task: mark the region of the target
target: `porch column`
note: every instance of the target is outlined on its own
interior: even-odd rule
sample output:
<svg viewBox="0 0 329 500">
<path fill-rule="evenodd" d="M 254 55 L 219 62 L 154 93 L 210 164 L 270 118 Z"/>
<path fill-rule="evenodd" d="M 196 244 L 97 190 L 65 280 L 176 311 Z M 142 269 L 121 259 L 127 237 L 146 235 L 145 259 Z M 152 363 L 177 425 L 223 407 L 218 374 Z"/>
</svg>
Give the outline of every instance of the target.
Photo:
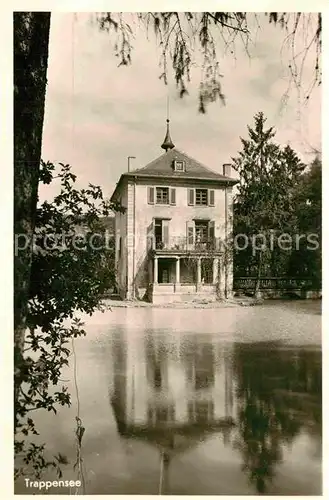
<svg viewBox="0 0 329 500">
<path fill-rule="evenodd" d="M 153 279 L 153 283 L 156 284 L 158 283 L 158 257 L 155 256 L 154 259 L 154 270 Z"/>
<path fill-rule="evenodd" d="M 197 263 L 197 286 L 200 286 L 201 284 L 201 258 L 198 258 Z"/>
<path fill-rule="evenodd" d="M 176 259 L 176 284 L 179 284 L 180 282 L 180 259 L 178 256 Z"/>
<path fill-rule="evenodd" d="M 212 280 L 213 284 L 217 284 L 218 278 L 218 258 L 214 258 L 213 261 L 213 278 Z"/>
</svg>

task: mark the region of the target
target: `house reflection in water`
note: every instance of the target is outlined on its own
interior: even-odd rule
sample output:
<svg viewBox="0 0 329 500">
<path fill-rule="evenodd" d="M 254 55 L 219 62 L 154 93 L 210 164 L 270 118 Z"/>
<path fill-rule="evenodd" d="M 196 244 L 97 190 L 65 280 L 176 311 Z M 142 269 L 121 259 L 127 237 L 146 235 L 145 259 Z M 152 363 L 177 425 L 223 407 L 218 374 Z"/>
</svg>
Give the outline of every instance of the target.
<svg viewBox="0 0 329 500">
<path fill-rule="evenodd" d="M 214 343 L 212 338 L 203 337 L 185 338 L 165 338 L 150 334 L 143 338 L 130 339 L 128 343 L 123 335 L 117 336 L 113 345 L 114 381 L 112 403 L 119 431 L 122 436 L 142 439 L 152 443 L 159 448 L 162 460 L 163 471 L 168 466 L 172 457 L 198 444 L 214 432 L 222 434 L 225 443 L 229 441 L 232 428 L 235 422 L 235 408 L 233 396 L 234 387 L 233 380 L 231 348 Z"/>
<path fill-rule="evenodd" d="M 169 491 L 168 469 L 172 459 L 179 454 L 191 449 L 215 434 L 223 437 L 223 443 L 240 454 L 242 471 L 259 494 L 271 489 L 278 468 L 287 458 L 294 443 L 310 442 L 317 449 L 321 444 L 321 353 L 319 349 L 283 346 L 278 343 L 238 344 L 219 343 L 218 336 L 197 335 L 175 336 L 165 332 L 161 334 L 151 333 L 139 338 L 130 337 L 128 343 L 124 333 L 117 336 L 113 346 L 114 377 L 112 401 L 119 432 L 123 437 L 144 440 L 158 448 L 161 459 L 159 469 L 159 493 Z M 311 458 L 304 456 L 305 464 Z M 318 487 L 314 478 L 314 491 Z"/>
</svg>

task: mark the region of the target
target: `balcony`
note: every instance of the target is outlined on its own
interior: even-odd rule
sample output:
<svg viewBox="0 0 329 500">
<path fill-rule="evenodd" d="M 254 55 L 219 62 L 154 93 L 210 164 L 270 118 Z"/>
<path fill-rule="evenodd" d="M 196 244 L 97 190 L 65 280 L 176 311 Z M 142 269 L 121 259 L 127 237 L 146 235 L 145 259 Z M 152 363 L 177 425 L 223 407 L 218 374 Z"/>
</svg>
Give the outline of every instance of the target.
<svg viewBox="0 0 329 500">
<path fill-rule="evenodd" d="M 183 236 L 177 236 L 171 237 L 166 241 L 162 238 L 158 238 L 153 236 L 147 237 L 147 246 L 148 250 L 157 253 L 177 254 L 186 253 L 195 253 L 199 254 L 206 253 L 218 253 L 222 251 L 222 242 L 220 238 L 208 238 L 201 241 L 193 240 L 193 242 L 190 238 Z"/>
</svg>

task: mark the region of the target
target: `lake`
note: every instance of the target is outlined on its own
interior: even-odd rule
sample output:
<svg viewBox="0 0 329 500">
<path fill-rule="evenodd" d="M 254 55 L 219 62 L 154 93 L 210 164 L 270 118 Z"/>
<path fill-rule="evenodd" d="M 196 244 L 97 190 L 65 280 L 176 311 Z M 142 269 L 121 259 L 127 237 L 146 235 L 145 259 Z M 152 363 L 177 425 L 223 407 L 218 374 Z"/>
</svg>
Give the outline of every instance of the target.
<svg viewBox="0 0 329 500">
<path fill-rule="evenodd" d="M 85 432 L 82 441 L 84 492 L 88 494 L 148 494 L 223 495 L 267 494 L 272 495 L 320 495 L 322 491 L 322 444 L 321 301 L 270 301 L 254 307 L 228 307 L 213 309 L 119 308 L 86 318 L 87 337 L 73 340 L 75 355 L 70 355 L 70 366 L 63 374 L 63 385 L 67 384 L 72 395 L 72 407 L 60 408 L 57 415 L 38 413 L 34 415 L 41 441 L 47 443 L 48 457 L 61 453 L 70 461 L 63 468 L 63 479 L 73 480 L 77 479 L 75 435 L 78 391 L 79 413 Z M 39 494 L 18 480 L 15 493 Z M 75 493 L 75 488 L 51 488 L 47 493 L 60 494 Z M 49 470 L 43 480 L 52 480 L 57 477 Z M 74 359 L 76 363 L 76 385 L 74 379 Z"/>
</svg>

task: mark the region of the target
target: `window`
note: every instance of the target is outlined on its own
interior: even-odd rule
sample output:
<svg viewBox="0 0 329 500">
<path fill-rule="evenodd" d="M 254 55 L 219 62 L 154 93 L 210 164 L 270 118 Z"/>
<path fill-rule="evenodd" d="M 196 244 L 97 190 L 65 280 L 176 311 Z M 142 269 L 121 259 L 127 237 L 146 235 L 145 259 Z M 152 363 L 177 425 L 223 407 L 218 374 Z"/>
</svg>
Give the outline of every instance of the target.
<svg viewBox="0 0 329 500">
<path fill-rule="evenodd" d="M 167 219 L 155 219 L 154 224 L 154 228 L 155 248 L 158 249 L 162 249 L 166 247 L 168 245 L 169 241 L 169 220 Z"/>
<path fill-rule="evenodd" d="M 174 169 L 175 171 L 184 172 L 185 170 L 185 163 L 186 162 L 182 161 L 175 160 L 174 165 Z"/>
<path fill-rule="evenodd" d="M 170 404 L 167 406 L 161 406 L 150 403 L 148 409 L 148 421 L 149 425 L 155 425 L 153 426 L 164 424 L 175 421 L 175 409 L 174 405 Z"/>
<path fill-rule="evenodd" d="M 187 201 L 188 205 L 207 206 L 215 206 L 215 191 L 210 189 L 200 189 L 202 188 L 193 189 L 189 188 L 187 191 L 187 197 L 188 195 Z"/>
<path fill-rule="evenodd" d="M 190 401 L 188 404 L 188 417 L 190 422 L 205 423 L 211 421 L 214 417 L 214 402 L 210 400 L 211 401 L 204 401 L 201 400 L 197 401 Z"/>
<path fill-rule="evenodd" d="M 196 370 L 195 373 L 195 388 L 196 390 L 208 388 L 212 387 L 214 384 L 214 378 L 213 367 L 208 367 L 211 369 L 205 370 Z"/>
<path fill-rule="evenodd" d="M 194 219 L 186 222 L 187 228 L 186 232 L 187 248 L 190 249 L 202 249 L 213 250 L 216 248 L 215 227 L 215 221 L 204 219 Z"/>
<path fill-rule="evenodd" d="M 155 204 L 153 203 L 164 205 L 176 205 L 176 190 L 175 188 L 163 187 L 148 187 L 148 203 L 151 204 Z"/>
<path fill-rule="evenodd" d="M 169 188 L 163 187 L 157 187 L 156 190 L 156 203 L 159 204 L 169 204 Z"/>
<path fill-rule="evenodd" d="M 195 223 L 195 235 L 196 243 L 205 243 L 208 241 L 209 225 L 209 221 L 196 220 Z"/>
<path fill-rule="evenodd" d="M 206 189 L 196 189 L 195 192 L 195 204 L 198 205 L 207 205 L 208 203 L 208 190 Z"/>
</svg>

